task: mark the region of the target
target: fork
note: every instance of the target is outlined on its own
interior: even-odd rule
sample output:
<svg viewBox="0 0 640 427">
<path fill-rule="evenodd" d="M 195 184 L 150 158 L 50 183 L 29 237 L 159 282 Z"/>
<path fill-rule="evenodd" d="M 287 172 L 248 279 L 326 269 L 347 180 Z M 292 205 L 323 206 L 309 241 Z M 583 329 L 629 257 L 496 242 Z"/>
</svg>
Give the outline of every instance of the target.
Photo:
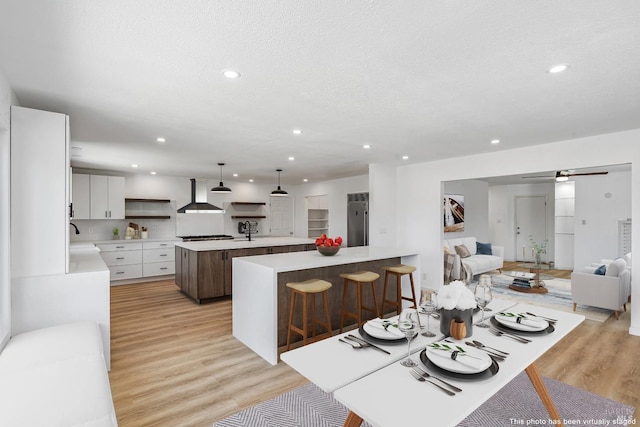
<svg viewBox="0 0 640 427">
<path fill-rule="evenodd" d="M 462 389 L 459 388 L 435 376 L 427 372 L 419 366 L 417 366 L 413 368 L 416 372 L 424 377 L 429 378 L 435 379 L 451 388 L 452 389 L 458 392 L 462 392 Z"/>
<path fill-rule="evenodd" d="M 455 393 L 443 387 L 436 383 L 431 381 L 413 370 L 409 370 L 410 374 L 417 380 L 422 382 L 426 382 L 431 384 L 437 387 L 447 394 L 451 396 L 455 396 Z"/>
<path fill-rule="evenodd" d="M 342 342 L 351 346 L 352 346 L 353 349 L 361 349 L 365 347 L 360 344 L 355 342 L 352 342 L 354 343 L 347 341 L 343 340 L 342 338 L 338 338 L 338 341 Z"/>
<path fill-rule="evenodd" d="M 515 340 L 525 344 L 531 342 L 531 340 L 521 337 L 514 335 L 508 334 L 502 331 L 493 328 L 489 328 L 489 332 L 497 336 L 502 336 L 514 339 Z"/>
</svg>

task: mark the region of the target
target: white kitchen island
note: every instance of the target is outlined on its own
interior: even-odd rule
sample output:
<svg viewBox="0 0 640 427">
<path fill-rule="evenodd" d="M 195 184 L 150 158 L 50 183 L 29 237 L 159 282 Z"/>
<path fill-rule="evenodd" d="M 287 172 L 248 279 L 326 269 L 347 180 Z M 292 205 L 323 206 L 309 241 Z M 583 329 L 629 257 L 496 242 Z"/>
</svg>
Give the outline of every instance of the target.
<svg viewBox="0 0 640 427">
<path fill-rule="evenodd" d="M 339 253 L 333 256 L 324 256 L 316 251 L 297 252 L 233 258 L 233 335 L 274 366 L 278 361 L 278 350 L 286 339 L 290 295 L 285 283 L 316 278 L 329 281 L 334 285 L 329 291 L 329 301 L 331 316 L 331 325 L 334 330 L 339 329 L 339 318 L 343 284 L 338 274 L 366 270 L 380 274 L 376 287 L 380 305 L 384 273 L 381 267 L 401 263 L 415 266 L 414 283 L 420 283 L 419 255 L 418 251 L 404 248 L 378 247 L 354 247 L 341 249 Z M 407 276 L 403 282 L 403 294 L 410 294 L 410 285 Z M 394 279 L 390 278 L 390 282 L 395 291 Z M 365 291 L 363 297 L 368 297 L 369 293 Z"/>
</svg>

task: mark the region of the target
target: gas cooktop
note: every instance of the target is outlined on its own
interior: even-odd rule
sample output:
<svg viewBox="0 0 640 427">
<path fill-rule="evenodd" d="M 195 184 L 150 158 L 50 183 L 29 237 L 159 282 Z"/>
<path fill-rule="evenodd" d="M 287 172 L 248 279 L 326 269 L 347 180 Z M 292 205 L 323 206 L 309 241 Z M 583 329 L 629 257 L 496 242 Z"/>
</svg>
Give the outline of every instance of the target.
<svg viewBox="0 0 640 427">
<path fill-rule="evenodd" d="M 195 241 L 218 240 L 233 240 L 234 238 L 233 236 L 229 235 L 200 235 L 196 236 L 176 236 L 183 239 L 181 240 L 184 242 Z"/>
</svg>

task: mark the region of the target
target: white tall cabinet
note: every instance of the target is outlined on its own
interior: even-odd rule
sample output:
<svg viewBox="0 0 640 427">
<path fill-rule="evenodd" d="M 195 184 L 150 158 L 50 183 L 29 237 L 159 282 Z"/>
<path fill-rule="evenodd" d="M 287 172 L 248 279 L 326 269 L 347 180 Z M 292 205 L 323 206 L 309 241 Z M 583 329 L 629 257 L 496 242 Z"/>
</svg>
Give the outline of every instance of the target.
<svg viewBox="0 0 640 427">
<path fill-rule="evenodd" d="M 11 112 L 11 277 L 26 277 L 63 274 L 68 273 L 69 231 L 69 126 L 68 115 L 12 106 Z"/>
</svg>

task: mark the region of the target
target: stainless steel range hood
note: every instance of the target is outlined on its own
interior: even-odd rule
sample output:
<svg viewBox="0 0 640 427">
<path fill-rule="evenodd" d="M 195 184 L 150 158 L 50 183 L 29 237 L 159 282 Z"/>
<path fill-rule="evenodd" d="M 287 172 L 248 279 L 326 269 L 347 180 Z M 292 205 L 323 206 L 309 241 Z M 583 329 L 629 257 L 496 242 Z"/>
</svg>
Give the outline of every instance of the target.
<svg viewBox="0 0 640 427">
<path fill-rule="evenodd" d="M 177 213 L 225 213 L 225 210 L 214 205 L 210 204 L 206 202 L 196 202 L 196 180 L 191 178 L 191 202 L 177 210 Z"/>
</svg>

